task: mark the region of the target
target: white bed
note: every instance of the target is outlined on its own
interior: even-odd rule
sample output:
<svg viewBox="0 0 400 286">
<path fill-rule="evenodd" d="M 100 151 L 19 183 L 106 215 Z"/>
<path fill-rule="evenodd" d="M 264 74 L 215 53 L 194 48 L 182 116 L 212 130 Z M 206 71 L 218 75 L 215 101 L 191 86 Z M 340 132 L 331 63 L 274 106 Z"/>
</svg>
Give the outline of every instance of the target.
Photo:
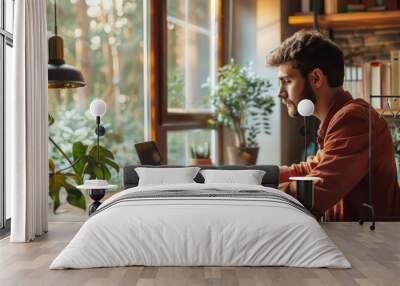
<svg viewBox="0 0 400 286">
<path fill-rule="evenodd" d="M 314 218 L 300 207 L 297 200 L 275 189 L 261 186 L 232 184 L 203 184 L 193 183 L 167 185 L 134 187 L 119 193 L 105 201 L 100 207 L 97 213 L 87 220 L 72 240 L 50 265 L 50 269 L 106 267 L 135 265 L 156 266 L 276 266 L 350 268 L 351 265 Z M 204 193 L 211 192 L 240 192 L 249 195 L 219 197 L 215 196 L 182 196 L 146 198 L 121 199 L 151 191 L 155 193 L 174 190 Z M 273 199 L 252 197 L 250 191 L 261 191 Z"/>
</svg>

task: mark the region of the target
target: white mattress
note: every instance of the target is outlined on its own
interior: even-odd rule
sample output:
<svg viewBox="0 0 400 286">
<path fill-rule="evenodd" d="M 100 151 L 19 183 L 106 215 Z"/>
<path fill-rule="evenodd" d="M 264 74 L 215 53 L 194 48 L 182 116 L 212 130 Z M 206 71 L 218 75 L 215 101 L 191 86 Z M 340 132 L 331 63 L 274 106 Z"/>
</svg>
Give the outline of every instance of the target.
<svg viewBox="0 0 400 286">
<path fill-rule="evenodd" d="M 313 217 L 290 205 L 261 199 L 231 198 L 160 198 L 126 201 L 110 205 L 113 201 L 131 192 L 140 192 L 152 190 L 201 190 L 207 188 L 213 188 L 235 190 L 260 190 L 283 197 L 298 203 L 295 199 L 275 189 L 259 186 L 223 184 L 194 184 L 136 187 L 123 191 L 106 200 L 100 207 L 105 209 L 87 220 L 72 240 L 50 265 L 50 269 L 106 267 L 136 265 L 157 266 L 278 266 L 348 268 L 352 266 Z"/>
</svg>

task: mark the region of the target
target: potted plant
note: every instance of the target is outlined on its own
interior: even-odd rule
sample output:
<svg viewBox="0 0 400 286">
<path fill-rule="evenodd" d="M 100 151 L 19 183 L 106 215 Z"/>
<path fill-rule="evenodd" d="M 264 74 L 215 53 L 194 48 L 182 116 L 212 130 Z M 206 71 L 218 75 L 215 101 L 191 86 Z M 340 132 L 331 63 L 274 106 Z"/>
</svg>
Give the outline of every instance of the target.
<svg viewBox="0 0 400 286">
<path fill-rule="evenodd" d="M 109 180 L 111 176 L 110 168 L 115 169 L 118 173 L 119 169 L 119 165 L 114 161 L 114 157 L 111 151 L 100 145 L 98 149 L 97 144 L 91 145 L 87 145 L 79 141 L 72 144 L 72 158 L 49 136 L 49 140 L 55 148 L 67 162 L 68 166 L 64 168 L 57 168 L 54 160 L 49 158 L 49 195 L 53 202 L 53 211 L 55 214 L 60 204 L 60 193 L 62 189 L 65 189 L 67 196 L 66 198 L 68 203 L 84 210 L 86 209 L 86 203 L 85 198 L 81 191 L 75 187 L 78 185 L 83 184 L 85 177 L 92 179 L 102 179 Z M 49 114 L 48 118 L 49 126 L 53 125 L 55 121 L 53 117 Z"/>
<path fill-rule="evenodd" d="M 203 145 L 192 145 L 191 150 L 191 154 L 192 158 L 191 163 L 193 165 L 212 165 L 212 162 L 210 158 L 210 154 L 209 145 L 208 143 L 204 143 Z"/>
<path fill-rule="evenodd" d="M 247 165 L 256 164 L 259 149 L 256 139 L 257 135 L 261 133 L 270 134 L 269 116 L 275 103 L 272 97 L 266 94 L 271 86 L 269 82 L 257 76 L 252 71 L 251 64 L 241 68 L 232 59 L 231 62 L 220 68 L 218 72 L 218 81 L 211 93 L 211 102 L 213 106 L 213 118 L 210 122 L 211 125 L 221 124 L 231 129 L 235 135 L 235 146 L 228 147 L 228 163 Z"/>
</svg>

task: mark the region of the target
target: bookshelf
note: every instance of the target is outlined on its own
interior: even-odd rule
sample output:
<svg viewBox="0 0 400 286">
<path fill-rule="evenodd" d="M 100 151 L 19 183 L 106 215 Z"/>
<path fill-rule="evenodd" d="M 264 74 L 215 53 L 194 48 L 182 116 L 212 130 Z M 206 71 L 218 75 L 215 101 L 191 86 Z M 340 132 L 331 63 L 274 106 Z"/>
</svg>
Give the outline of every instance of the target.
<svg viewBox="0 0 400 286">
<path fill-rule="evenodd" d="M 391 11 L 371 12 L 362 12 L 340 13 L 328 15 L 318 15 L 319 26 L 323 29 L 374 29 L 393 28 L 400 27 L 400 10 L 395 10 Z M 300 28 L 310 28 L 313 24 L 313 15 L 295 15 L 288 17 L 288 24 Z"/>
</svg>

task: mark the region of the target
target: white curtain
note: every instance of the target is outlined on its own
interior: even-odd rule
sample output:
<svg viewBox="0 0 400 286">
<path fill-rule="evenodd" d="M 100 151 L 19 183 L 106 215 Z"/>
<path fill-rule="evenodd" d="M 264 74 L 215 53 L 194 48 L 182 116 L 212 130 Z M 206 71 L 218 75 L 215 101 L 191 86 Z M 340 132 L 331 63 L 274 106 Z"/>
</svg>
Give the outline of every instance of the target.
<svg viewBox="0 0 400 286">
<path fill-rule="evenodd" d="M 48 60 L 46 10 L 46 0 L 19 0 L 15 2 L 14 29 L 14 45 L 13 50 L 14 64 L 12 88 L 12 96 L 6 99 L 6 187 L 11 189 L 11 231 L 10 242 L 27 242 L 47 232 L 48 186 L 48 159 L 47 146 L 48 142 L 47 119 L 47 64 Z"/>
</svg>

